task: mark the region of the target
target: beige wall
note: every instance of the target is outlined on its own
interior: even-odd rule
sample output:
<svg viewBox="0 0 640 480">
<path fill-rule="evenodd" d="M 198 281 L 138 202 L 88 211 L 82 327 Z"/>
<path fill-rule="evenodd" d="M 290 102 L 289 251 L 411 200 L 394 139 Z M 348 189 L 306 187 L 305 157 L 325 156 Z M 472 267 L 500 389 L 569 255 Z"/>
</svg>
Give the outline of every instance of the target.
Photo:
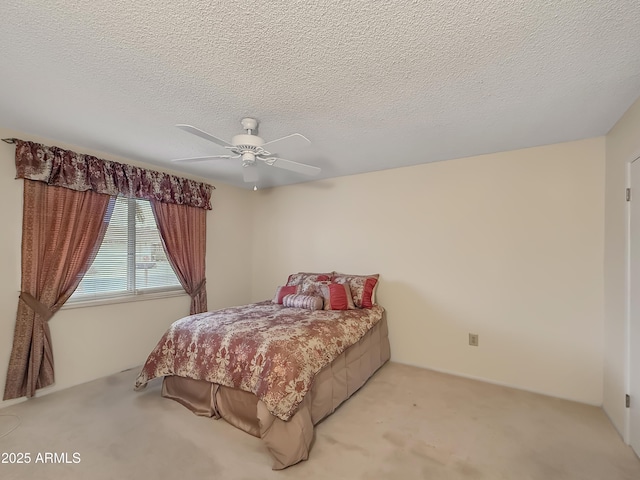
<svg viewBox="0 0 640 480">
<path fill-rule="evenodd" d="M 142 364 L 150 351 L 171 322 L 187 314 L 189 310 L 189 298 L 185 296 L 101 306 L 61 310 L 50 321 L 56 369 L 56 385 L 41 391 L 48 393 Z M 251 192 L 213 182 L 216 187 L 212 200 L 214 209 L 207 214 L 207 291 L 210 308 L 247 303 L 250 299 L 251 243 Z M 3 206 L 0 217 L 3 233 L 0 237 L 0 296 L 0 387 L 4 388 L 7 367 L 12 341 L 20 282 L 20 259 L 22 200 L 22 181 L 15 180 L 14 147 L 0 141 L 0 202 Z M 56 145 L 127 163 L 137 163 L 48 140 L 0 129 L 0 138 L 11 136 L 39 141 L 51 145 Z M 1 407 L 13 402 L 0 402 Z"/>
<path fill-rule="evenodd" d="M 628 233 L 627 206 L 625 199 L 625 189 L 627 185 L 627 170 L 631 161 L 640 156 L 640 99 L 630 108 L 609 133 L 606 138 L 606 190 L 605 203 L 606 207 L 604 284 L 605 288 L 605 313 L 604 388 L 603 407 L 620 433 L 626 436 L 626 414 L 624 402 L 624 396 L 627 391 L 628 344 L 627 321 L 627 258 L 626 254 Z"/>
<path fill-rule="evenodd" d="M 595 139 L 409 167 L 260 191 L 254 199 L 253 300 L 269 298 L 290 272 L 336 270 L 353 273 L 380 273 L 379 301 L 387 310 L 394 361 L 451 372 L 597 405 L 602 403 L 604 182 L 605 138 Z M 479 333 L 480 347 L 469 347 L 467 334 Z"/>
</svg>

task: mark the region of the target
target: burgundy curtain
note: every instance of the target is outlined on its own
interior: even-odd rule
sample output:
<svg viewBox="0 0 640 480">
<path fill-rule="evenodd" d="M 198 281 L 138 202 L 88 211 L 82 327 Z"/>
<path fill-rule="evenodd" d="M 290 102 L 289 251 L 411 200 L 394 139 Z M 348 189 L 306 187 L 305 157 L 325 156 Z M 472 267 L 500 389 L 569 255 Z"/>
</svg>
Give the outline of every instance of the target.
<svg viewBox="0 0 640 480">
<path fill-rule="evenodd" d="M 107 208 L 111 196 L 90 191 L 79 191 L 48 185 L 40 181 L 24 180 L 24 193 L 22 245 L 22 278 L 13 345 L 9 363 L 4 395 L 4 400 L 34 395 L 36 390 L 51 385 L 54 381 L 53 356 L 48 321 L 73 293 L 96 255 L 108 225 Z"/>
<path fill-rule="evenodd" d="M 151 205 L 168 259 L 185 291 L 191 296 L 190 315 L 207 311 L 207 303 L 205 269 L 206 237 L 206 210 L 199 208 L 182 205 L 163 203 L 151 200 Z"/>
<path fill-rule="evenodd" d="M 213 186 L 169 174 L 102 159 L 52 146 L 16 139 L 12 139 L 16 145 L 16 177 L 44 182 L 48 184 L 79 191 L 92 191 L 113 196 L 120 195 L 128 197 L 152 200 L 207 209 L 211 209 L 210 199 Z"/>
</svg>

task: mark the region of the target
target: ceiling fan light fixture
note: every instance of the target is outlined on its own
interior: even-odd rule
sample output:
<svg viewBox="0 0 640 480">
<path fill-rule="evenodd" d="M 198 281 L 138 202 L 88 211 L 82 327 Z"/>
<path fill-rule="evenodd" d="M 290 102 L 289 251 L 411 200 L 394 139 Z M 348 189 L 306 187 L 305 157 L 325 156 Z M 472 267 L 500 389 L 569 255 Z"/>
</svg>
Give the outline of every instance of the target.
<svg viewBox="0 0 640 480">
<path fill-rule="evenodd" d="M 243 163 L 243 167 L 245 167 L 252 166 L 255 162 L 256 155 L 252 152 L 243 152 L 241 156 L 242 161 Z"/>
</svg>

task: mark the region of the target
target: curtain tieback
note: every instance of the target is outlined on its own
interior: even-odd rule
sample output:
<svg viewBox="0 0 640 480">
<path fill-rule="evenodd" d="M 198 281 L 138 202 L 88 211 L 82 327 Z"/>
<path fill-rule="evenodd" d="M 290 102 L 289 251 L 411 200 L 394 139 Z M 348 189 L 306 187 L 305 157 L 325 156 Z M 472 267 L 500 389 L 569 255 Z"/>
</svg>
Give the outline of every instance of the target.
<svg viewBox="0 0 640 480">
<path fill-rule="evenodd" d="M 203 279 L 197 287 L 190 293 L 190 297 L 193 298 L 194 298 L 200 294 L 204 288 L 206 284 L 206 279 Z"/>
<path fill-rule="evenodd" d="M 21 292 L 19 296 L 20 299 L 25 302 L 25 304 L 35 312 L 41 316 L 44 322 L 48 321 L 52 317 L 54 313 L 51 309 L 42 303 L 30 294 L 26 292 Z"/>
</svg>

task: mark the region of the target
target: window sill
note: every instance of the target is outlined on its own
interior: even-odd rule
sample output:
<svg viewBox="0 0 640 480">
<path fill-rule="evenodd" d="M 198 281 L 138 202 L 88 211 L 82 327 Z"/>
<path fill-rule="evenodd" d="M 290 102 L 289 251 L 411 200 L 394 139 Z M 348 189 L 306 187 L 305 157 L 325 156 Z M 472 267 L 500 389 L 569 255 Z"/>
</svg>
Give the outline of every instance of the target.
<svg viewBox="0 0 640 480">
<path fill-rule="evenodd" d="M 106 297 L 97 299 L 70 301 L 66 302 L 61 308 L 61 310 L 70 309 L 92 307 L 106 305 L 144 301 L 184 296 L 188 298 L 188 294 L 183 290 L 171 290 L 169 291 L 165 291 L 116 296 L 114 297 Z"/>
</svg>

